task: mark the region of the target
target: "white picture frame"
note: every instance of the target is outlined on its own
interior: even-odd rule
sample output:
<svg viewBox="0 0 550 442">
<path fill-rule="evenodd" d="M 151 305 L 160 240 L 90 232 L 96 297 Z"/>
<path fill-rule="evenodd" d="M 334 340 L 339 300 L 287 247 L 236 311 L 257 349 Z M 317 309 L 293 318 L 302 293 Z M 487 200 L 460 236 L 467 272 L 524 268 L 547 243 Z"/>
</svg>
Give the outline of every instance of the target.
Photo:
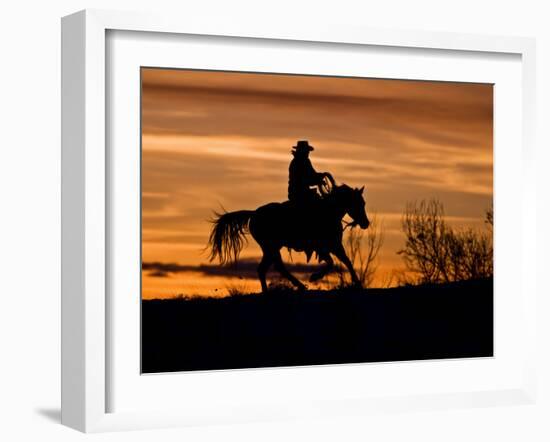
<svg viewBox="0 0 550 442">
<path fill-rule="evenodd" d="M 536 305 L 535 267 L 536 247 L 535 230 L 534 119 L 535 75 L 535 44 L 533 39 L 406 31 L 391 31 L 308 24 L 299 28 L 278 23 L 270 27 L 253 23 L 219 23 L 195 18 L 167 17 L 108 11 L 86 10 L 63 18 L 62 25 L 62 424 L 87 432 L 189 425 L 198 423 L 237 422 L 293 417 L 368 413 L 374 410 L 393 411 L 512 404 L 533 403 L 536 395 L 535 368 L 535 327 Z M 107 225 L 111 200 L 108 194 L 106 118 L 108 113 L 106 94 L 107 35 L 109 31 L 135 31 L 171 34 L 283 40 L 290 44 L 294 42 L 328 43 L 475 52 L 481 56 L 485 53 L 515 54 L 521 58 L 522 89 L 521 154 L 521 211 L 522 231 L 520 308 L 522 313 L 525 340 L 525 370 L 521 385 L 507 389 L 405 396 L 399 395 L 352 399 L 328 397 L 306 404 L 297 402 L 268 407 L 244 405 L 226 416 L 199 412 L 191 416 L 178 409 L 168 411 L 108 412 L 110 348 L 107 337 L 111 314 L 107 298 L 108 272 L 107 245 L 110 240 Z"/>
</svg>

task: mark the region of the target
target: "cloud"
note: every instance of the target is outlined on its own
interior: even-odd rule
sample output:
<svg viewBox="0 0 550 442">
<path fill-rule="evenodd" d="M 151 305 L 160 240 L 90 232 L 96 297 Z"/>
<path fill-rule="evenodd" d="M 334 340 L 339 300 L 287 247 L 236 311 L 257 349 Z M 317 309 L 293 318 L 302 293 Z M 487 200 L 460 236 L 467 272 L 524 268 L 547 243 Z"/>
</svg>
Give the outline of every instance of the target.
<svg viewBox="0 0 550 442">
<path fill-rule="evenodd" d="M 491 204 L 493 189 L 493 90 L 491 85 L 456 83 L 385 80 L 143 69 L 142 170 L 142 252 L 147 265 L 159 264 L 146 271 L 150 283 L 173 284 L 177 278 L 169 278 L 179 273 L 195 273 L 196 279 L 214 275 L 256 279 L 257 258 L 251 259 L 234 268 L 203 264 L 213 211 L 223 206 L 227 211 L 256 208 L 271 201 L 286 200 L 290 150 L 296 139 L 308 138 L 315 147 L 311 160 L 317 170 L 332 172 L 338 182 L 358 187 L 366 185 L 367 211 L 388 216 L 386 227 L 390 233 L 382 251 L 382 266 L 394 265 L 400 259 L 395 253 L 402 245 L 400 218 L 406 202 L 437 197 L 445 204 L 446 213 L 462 226 L 475 226 L 483 221 L 484 210 Z M 242 254 L 255 257 L 262 253 L 251 239 Z M 294 272 L 315 270 L 294 268 Z"/>
<path fill-rule="evenodd" d="M 274 99 L 290 96 L 307 97 L 319 97 L 324 101 L 336 98 L 352 100 L 367 98 L 418 99 L 439 103 L 452 102 L 458 99 L 466 103 L 477 104 L 485 102 L 479 93 L 491 86 L 484 84 L 404 80 L 364 79 L 325 76 L 274 74 L 266 74 L 235 72 L 166 69 L 144 68 L 142 72 L 142 83 L 145 88 L 152 89 L 166 90 L 169 95 L 181 91 L 187 94 L 195 89 L 203 95 L 210 94 L 223 94 L 249 97 L 253 100 L 263 97 Z"/>
<path fill-rule="evenodd" d="M 257 267 L 261 258 L 243 258 L 233 265 L 202 264 L 196 265 L 185 265 L 174 263 L 150 262 L 143 262 L 142 266 L 142 270 L 148 272 L 147 275 L 153 277 L 167 277 L 173 274 L 194 272 L 192 273 L 200 273 L 204 276 L 217 276 L 247 279 L 257 279 Z M 315 264 L 293 263 L 285 263 L 286 268 L 293 273 L 301 274 L 312 273 L 321 269 L 322 265 Z"/>
<path fill-rule="evenodd" d="M 274 138 L 307 136 L 330 143 L 353 143 L 359 140 L 368 140 L 370 144 L 388 150 L 388 136 L 395 134 L 443 145 L 457 145 L 476 150 L 482 138 L 486 144 L 491 142 L 492 104 L 492 85 L 434 82 L 423 82 L 280 75 L 263 75 L 238 73 L 147 70 L 143 78 L 143 133 L 188 136 L 252 137 L 260 141 Z M 397 150 L 402 151 L 404 146 L 396 146 Z"/>
</svg>

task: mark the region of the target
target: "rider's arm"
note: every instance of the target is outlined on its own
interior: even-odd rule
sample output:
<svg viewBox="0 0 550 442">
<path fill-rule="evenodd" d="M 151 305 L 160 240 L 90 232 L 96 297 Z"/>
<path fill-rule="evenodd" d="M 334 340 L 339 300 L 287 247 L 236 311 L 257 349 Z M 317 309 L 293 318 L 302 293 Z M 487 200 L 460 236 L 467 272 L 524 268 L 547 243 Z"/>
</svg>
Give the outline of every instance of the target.
<svg viewBox="0 0 550 442">
<path fill-rule="evenodd" d="M 310 160 L 308 158 L 306 165 L 306 172 L 310 185 L 317 185 L 321 184 L 325 176 L 325 174 L 316 172 Z"/>
<path fill-rule="evenodd" d="M 334 179 L 332 175 L 328 172 L 324 172 L 323 175 L 328 178 L 331 183 L 333 187 L 336 187 L 336 184 Z"/>
</svg>

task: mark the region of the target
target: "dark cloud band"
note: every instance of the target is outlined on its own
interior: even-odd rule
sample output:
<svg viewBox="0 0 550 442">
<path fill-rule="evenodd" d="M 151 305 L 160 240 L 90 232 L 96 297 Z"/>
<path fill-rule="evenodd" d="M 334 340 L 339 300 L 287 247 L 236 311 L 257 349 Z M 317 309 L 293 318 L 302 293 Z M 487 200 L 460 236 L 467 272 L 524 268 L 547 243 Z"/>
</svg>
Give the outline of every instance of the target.
<svg viewBox="0 0 550 442">
<path fill-rule="evenodd" d="M 213 264 L 185 265 L 174 263 L 150 262 L 143 262 L 142 267 L 143 271 L 148 272 L 147 275 L 153 277 L 168 277 L 173 274 L 192 272 L 200 273 L 206 276 L 215 276 L 230 277 L 248 279 L 257 279 L 257 267 L 259 263 L 259 258 L 245 258 L 230 266 L 224 266 Z M 319 270 L 323 266 L 315 264 L 289 263 L 284 264 L 290 272 L 301 274 L 312 273 Z"/>
</svg>

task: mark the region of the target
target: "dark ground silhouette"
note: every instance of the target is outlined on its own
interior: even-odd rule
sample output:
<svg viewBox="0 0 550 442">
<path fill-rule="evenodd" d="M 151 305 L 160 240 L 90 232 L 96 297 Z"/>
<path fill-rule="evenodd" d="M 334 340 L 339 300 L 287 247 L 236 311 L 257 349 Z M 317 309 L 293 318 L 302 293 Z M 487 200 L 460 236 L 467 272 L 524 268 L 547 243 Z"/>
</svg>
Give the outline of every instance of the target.
<svg viewBox="0 0 550 442">
<path fill-rule="evenodd" d="M 272 291 L 265 294 L 238 295 L 225 298 L 197 298 L 142 301 L 142 373 L 200 370 L 328 364 L 493 356 L 493 279 L 444 284 L 394 288 L 388 289 L 313 291 L 301 293 L 285 290 Z"/>
</svg>

